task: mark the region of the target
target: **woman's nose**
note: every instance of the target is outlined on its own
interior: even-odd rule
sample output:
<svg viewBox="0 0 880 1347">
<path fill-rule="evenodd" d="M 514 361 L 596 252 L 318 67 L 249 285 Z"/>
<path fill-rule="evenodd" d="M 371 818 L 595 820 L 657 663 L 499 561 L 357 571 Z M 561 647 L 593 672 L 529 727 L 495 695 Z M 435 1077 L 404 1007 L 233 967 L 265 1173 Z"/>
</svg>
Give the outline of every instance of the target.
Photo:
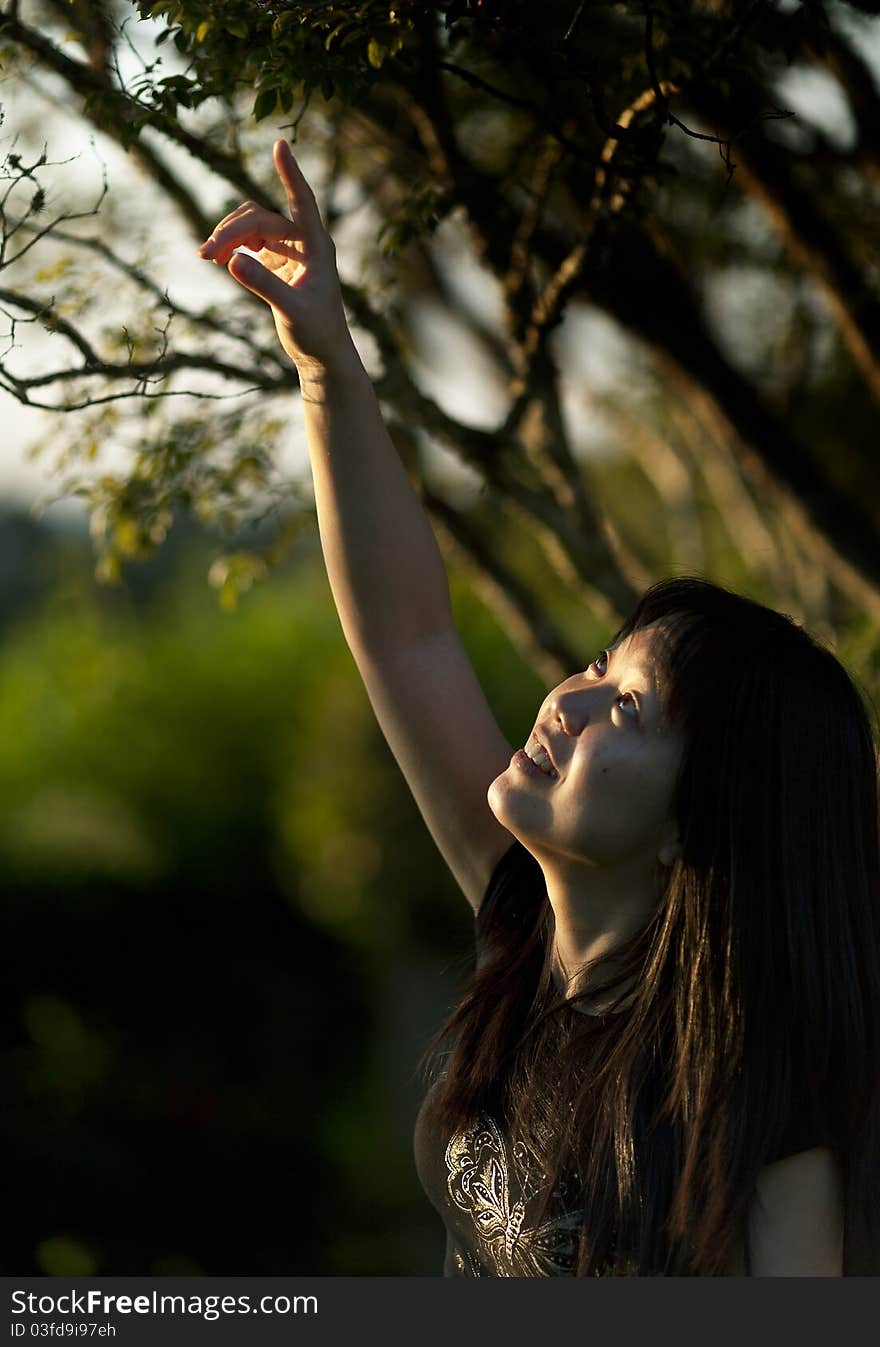
<svg viewBox="0 0 880 1347">
<path fill-rule="evenodd" d="M 550 709 L 552 718 L 557 721 L 565 734 L 571 736 L 578 736 L 589 722 L 589 698 L 584 691 L 570 690 L 563 692 L 557 692 L 551 700 Z"/>
</svg>

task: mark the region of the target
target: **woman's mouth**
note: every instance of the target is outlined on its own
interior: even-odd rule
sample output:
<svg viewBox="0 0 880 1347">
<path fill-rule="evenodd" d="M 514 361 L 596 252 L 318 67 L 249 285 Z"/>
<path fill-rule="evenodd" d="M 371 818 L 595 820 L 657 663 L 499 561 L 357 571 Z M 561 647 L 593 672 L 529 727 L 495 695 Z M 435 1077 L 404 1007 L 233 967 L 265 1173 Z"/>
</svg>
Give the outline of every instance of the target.
<svg viewBox="0 0 880 1347">
<path fill-rule="evenodd" d="M 552 764 L 548 754 L 536 741 L 530 740 L 525 747 L 517 752 L 514 756 L 513 762 L 531 776 L 554 780 L 558 778 L 558 774 Z"/>
</svg>

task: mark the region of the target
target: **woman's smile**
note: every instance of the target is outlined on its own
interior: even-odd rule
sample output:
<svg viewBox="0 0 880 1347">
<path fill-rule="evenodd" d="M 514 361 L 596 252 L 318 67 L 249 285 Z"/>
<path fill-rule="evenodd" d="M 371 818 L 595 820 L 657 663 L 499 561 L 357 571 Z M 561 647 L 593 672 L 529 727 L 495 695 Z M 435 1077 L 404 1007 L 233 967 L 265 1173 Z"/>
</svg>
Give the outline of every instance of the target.
<svg viewBox="0 0 880 1347">
<path fill-rule="evenodd" d="M 546 754 L 527 745 L 525 749 L 518 750 L 514 755 L 510 764 L 533 778 L 545 782 L 554 781 L 558 775 L 550 764 Z M 543 754 L 540 762 L 530 755 L 530 752 Z"/>
<path fill-rule="evenodd" d="M 538 767 L 547 775 L 553 779 L 558 778 L 558 773 L 548 751 L 533 733 L 523 750 L 532 763 Z"/>
</svg>

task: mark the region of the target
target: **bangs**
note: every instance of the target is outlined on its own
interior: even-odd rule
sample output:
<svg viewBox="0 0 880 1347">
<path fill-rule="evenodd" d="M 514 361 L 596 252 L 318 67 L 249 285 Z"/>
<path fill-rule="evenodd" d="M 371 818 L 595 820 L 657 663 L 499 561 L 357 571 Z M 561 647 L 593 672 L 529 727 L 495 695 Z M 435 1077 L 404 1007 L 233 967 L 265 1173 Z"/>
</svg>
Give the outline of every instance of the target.
<svg viewBox="0 0 880 1347">
<path fill-rule="evenodd" d="M 682 606 L 682 595 L 668 592 L 669 585 L 681 582 L 663 582 L 646 592 L 631 615 L 614 635 L 613 645 L 651 627 L 651 654 L 653 662 L 653 675 L 660 703 L 660 730 L 684 726 L 687 719 L 686 711 L 691 695 L 690 680 L 686 675 L 702 643 L 699 639 L 700 628 L 704 626 L 699 613 Z"/>
<path fill-rule="evenodd" d="M 698 577 L 680 577 L 659 582 L 647 590 L 615 636 L 616 642 L 653 626 L 652 647 L 661 706 L 661 727 L 675 726 L 685 731 L 698 723 L 709 704 L 727 706 L 758 657 L 773 654 L 778 662 L 794 662 L 825 653 L 790 617 Z M 790 660 L 779 661 L 785 651 Z"/>
</svg>

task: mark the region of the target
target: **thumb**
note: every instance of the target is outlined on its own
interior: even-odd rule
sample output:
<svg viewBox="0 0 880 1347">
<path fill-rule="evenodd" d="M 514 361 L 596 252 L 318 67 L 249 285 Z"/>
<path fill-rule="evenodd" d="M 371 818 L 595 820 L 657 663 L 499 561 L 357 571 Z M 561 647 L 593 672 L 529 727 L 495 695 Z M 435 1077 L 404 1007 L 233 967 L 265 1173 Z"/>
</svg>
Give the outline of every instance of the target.
<svg viewBox="0 0 880 1347">
<path fill-rule="evenodd" d="M 256 259 L 249 255 L 236 252 L 229 260 L 228 269 L 234 279 L 273 307 L 280 310 L 288 316 L 287 312 L 290 301 L 290 287 Z"/>
</svg>

